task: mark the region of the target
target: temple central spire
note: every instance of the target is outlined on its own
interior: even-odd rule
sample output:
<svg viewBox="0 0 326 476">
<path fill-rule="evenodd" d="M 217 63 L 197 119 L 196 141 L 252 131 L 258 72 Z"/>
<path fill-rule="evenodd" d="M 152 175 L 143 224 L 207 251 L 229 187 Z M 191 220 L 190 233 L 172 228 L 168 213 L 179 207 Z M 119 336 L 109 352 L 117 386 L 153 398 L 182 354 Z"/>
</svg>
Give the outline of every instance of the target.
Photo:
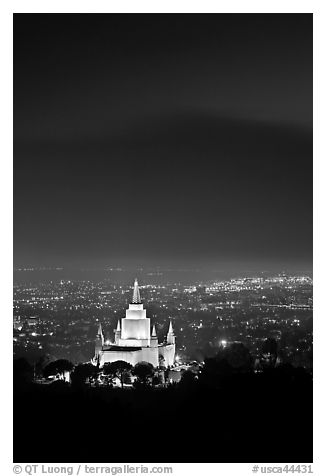
<svg viewBox="0 0 326 476">
<path fill-rule="evenodd" d="M 141 304 L 140 291 L 139 293 L 138 281 L 136 277 L 134 284 L 133 295 L 132 304 Z"/>
</svg>

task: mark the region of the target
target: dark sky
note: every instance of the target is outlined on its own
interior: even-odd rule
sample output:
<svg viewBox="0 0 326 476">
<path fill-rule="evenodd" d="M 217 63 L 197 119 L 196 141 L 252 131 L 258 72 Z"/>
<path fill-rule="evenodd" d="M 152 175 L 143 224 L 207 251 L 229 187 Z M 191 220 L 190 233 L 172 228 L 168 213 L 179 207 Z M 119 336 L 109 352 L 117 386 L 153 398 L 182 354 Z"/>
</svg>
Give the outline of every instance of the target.
<svg viewBox="0 0 326 476">
<path fill-rule="evenodd" d="M 239 15 L 214 14 L 158 15 L 76 14 L 70 15 L 14 14 L 14 264 L 63 265 L 74 263 L 171 265 L 178 264 L 212 266 L 219 263 L 256 263 L 258 268 L 274 263 L 290 266 L 310 266 L 312 254 L 312 15 L 295 14 Z"/>
</svg>

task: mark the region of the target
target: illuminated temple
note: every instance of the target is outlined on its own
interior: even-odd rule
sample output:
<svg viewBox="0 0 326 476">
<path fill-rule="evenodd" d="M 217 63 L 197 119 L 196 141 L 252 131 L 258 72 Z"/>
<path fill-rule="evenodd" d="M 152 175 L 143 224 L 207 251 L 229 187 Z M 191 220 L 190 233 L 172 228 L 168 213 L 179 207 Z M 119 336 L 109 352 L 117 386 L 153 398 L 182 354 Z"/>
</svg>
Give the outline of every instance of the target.
<svg viewBox="0 0 326 476">
<path fill-rule="evenodd" d="M 170 322 L 165 343 L 158 343 L 158 338 L 156 332 L 155 323 L 151 328 L 151 320 L 146 316 L 146 312 L 141 301 L 137 278 L 134 283 L 133 298 L 123 318 L 118 320 L 115 332 L 115 340 L 113 344 L 105 344 L 101 323 L 99 326 L 95 344 L 95 354 L 93 362 L 101 367 L 106 363 L 121 360 L 125 361 L 133 365 L 143 361 L 151 363 L 155 368 L 162 364 L 166 367 L 170 366 L 174 363 L 175 353 L 175 338 L 171 321 Z"/>
</svg>

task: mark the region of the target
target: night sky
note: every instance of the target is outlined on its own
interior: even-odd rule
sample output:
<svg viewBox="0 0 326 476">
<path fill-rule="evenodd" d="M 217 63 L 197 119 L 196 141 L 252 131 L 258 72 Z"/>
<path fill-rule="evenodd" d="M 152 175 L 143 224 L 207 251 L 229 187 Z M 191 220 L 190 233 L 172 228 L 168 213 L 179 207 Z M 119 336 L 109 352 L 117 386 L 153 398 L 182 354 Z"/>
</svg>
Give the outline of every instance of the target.
<svg viewBox="0 0 326 476">
<path fill-rule="evenodd" d="M 297 267 L 310 266 L 312 255 L 312 14 L 237 15 L 214 14 L 158 15 L 76 14 L 70 15 L 14 14 L 14 265 L 122 264 L 209 266 L 251 262 L 259 269 L 271 265 Z"/>
</svg>

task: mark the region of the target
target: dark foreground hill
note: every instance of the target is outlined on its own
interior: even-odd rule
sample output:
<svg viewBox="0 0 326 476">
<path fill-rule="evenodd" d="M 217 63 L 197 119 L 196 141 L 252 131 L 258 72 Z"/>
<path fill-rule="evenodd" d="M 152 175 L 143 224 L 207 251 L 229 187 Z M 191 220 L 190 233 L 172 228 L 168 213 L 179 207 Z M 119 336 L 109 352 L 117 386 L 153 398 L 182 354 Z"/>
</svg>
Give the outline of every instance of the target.
<svg viewBox="0 0 326 476">
<path fill-rule="evenodd" d="M 76 389 L 62 382 L 47 385 L 25 384 L 16 384 L 14 390 L 14 462 L 100 462 L 104 463 L 125 462 L 287 462 L 305 463 L 312 462 L 312 377 L 302 369 L 281 368 L 268 371 L 261 374 L 247 373 L 201 378 L 197 380 L 186 378 L 177 386 L 162 388 L 117 389 L 84 387 Z"/>
</svg>

